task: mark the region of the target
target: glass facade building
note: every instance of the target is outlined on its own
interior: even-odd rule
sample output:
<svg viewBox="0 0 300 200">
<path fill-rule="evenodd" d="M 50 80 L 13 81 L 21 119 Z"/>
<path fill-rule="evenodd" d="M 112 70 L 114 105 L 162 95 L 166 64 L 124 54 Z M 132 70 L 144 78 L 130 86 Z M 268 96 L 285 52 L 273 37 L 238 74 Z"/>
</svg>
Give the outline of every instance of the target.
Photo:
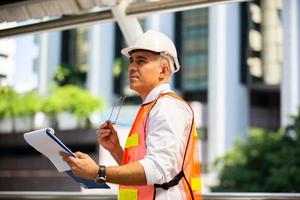
<svg viewBox="0 0 300 200">
<path fill-rule="evenodd" d="M 182 42 L 181 49 L 181 63 L 184 67 L 182 69 L 181 89 L 185 91 L 197 91 L 207 89 L 208 77 L 208 8 L 204 8 L 200 9 L 186 11 L 181 13 L 182 17 L 181 24 L 181 38 Z"/>
</svg>

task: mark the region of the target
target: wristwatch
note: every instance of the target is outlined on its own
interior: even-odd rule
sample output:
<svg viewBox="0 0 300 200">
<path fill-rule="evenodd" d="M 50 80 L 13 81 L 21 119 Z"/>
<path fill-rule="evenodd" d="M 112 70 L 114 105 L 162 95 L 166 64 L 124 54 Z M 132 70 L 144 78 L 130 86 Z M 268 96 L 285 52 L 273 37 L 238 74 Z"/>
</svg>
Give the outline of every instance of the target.
<svg viewBox="0 0 300 200">
<path fill-rule="evenodd" d="M 94 180 L 96 183 L 101 184 L 106 182 L 106 167 L 102 165 L 99 165 L 99 168 L 98 173 Z"/>
</svg>

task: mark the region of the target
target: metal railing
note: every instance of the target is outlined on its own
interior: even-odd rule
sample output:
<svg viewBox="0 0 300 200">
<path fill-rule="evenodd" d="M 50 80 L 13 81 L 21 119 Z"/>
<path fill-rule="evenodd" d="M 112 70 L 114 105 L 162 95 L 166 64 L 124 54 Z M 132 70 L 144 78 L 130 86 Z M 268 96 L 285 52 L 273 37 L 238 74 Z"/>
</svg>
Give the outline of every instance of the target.
<svg viewBox="0 0 300 200">
<path fill-rule="evenodd" d="M 117 194 L 97 194 L 93 193 L 71 192 L 0 192 L 0 200 L 20 200 L 24 199 L 29 200 L 75 200 L 79 199 L 84 200 L 117 200 Z M 300 200 L 300 193 L 204 193 L 203 196 L 203 200 Z"/>
</svg>

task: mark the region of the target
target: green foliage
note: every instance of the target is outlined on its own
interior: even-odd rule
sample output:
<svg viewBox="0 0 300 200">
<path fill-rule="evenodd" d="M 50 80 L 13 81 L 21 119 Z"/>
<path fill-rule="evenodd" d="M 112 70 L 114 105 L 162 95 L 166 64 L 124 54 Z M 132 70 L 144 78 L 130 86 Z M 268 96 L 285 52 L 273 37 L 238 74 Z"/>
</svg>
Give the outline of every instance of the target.
<svg viewBox="0 0 300 200">
<path fill-rule="evenodd" d="M 38 112 L 42 111 L 49 117 L 52 122 L 52 126 L 56 127 L 57 123 L 57 114 L 63 112 L 69 112 L 75 115 L 79 119 L 85 120 L 85 126 L 89 126 L 89 122 L 88 118 L 90 114 L 98 109 L 102 105 L 101 101 L 95 98 L 87 91 L 80 88 L 76 86 L 67 85 L 62 87 L 56 87 L 51 95 L 44 100 L 35 93 L 33 92 L 29 92 L 25 94 L 19 94 L 10 87 L 0 87 L 0 119 L 9 118 L 14 120 L 15 117 L 23 117 L 27 116 L 32 117 Z"/>
<path fill-rule="evenodd" d="M 38 94 L 34 92 L 29 92 L 23 95 L 19 95 L 19 97 L 14 105 L 18 108 L 17 112 L 16 113 L 17 116 L 28 116 L 33 117 L 36 113 L 40 111 L 42 102 L 41 103 L 40 98 Z"/>
<path fill-rule="evenodd" d="M 13 103 L 17 101 L 18 95 L 11 87 L 0 87 L 0 119 L 6 118 L 10 118 L 16 115 L 17 110 Z"/>
<path fill-rule="evenodd" d="M 84 118 L 88 117 L 90 113 L 94 112 L 101 105 L 101 101 L 95 98 L 88 92 L 75 86 L 67 85 L 68 86 L 59 87 L 55 89 L 51 96 L 44 102 L 42 110 L 43 112 L 52 117 L 58 113 L 61 112 L 69 112 L 74 114 L 79 118 Z"/>
<path fill-rule="evenodd" d="M 74 85 L 79 86 L 83 86 L 83 85 L 86 80 L 86 72 L 83 72 L 79 70 L 74 70 L 74 69 L 64 65 L 60 66 L 59 66 L 55 74 L 54 79 L 55 83 L 59 86 Z"/>
<path fill-rule="evenodd" d="M 127 71 L 127 66 L 128 68 L 129 63 L 128 59 L 124 59 L 123 57 L 119 57 L 115 59 L 113 69 L 113 76 L 116 77 L 120 77 L 122 74 L 123 73 Z"/>
<path fill-rule="evenodd" d="M 273 132 L 261 129 L 251 129 L 248 140 L 246 141 L 238 141 L 232 150 L 229 151 L 224 157 L 217 160 L 216 165 L 220 171 L 220 184 L 211 190 L 215 192 L 300 192 L 300 115 L 293 116 L 293 123 L 284 130 L 283 129 Z"/>
<path fill-rule="evenodd" d="M 0 87 L 0 118 L 12 118 L 18 116 L 34 116 L 35 113 L 40 109 L 40 105 L 41 105 L 37 94 L 33 92 L 30 92 L 23 95 L 21 94 L 16 93 L 11 87 Z"/>
<path fill-rule="evenodd" d="M 66 80 L 70 75 L 71 73 L 69 68 L 65 67 L 59 66 L 55 74 L 54 80 L 58 83 L 61 83 L 58 85 L 64 85 Z"/>
</svg>

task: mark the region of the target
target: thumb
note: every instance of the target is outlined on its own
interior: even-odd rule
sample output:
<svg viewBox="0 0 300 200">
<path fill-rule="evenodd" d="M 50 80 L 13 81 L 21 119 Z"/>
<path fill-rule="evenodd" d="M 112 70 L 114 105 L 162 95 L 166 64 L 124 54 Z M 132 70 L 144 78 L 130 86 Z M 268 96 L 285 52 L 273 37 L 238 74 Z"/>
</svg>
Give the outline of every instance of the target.
<svg viewBox="0 0 300 200">
<path fill-rule="evenodd" d="M 111 121 L 108 122 L 108 126 L 111 130 L 115 131 L 114 127 Z"/>
<path fill-rule="evenodd" d="M 81 159 L 89 157 L 88 156 L 88 155 L 79 151 L 78 150 L 75 154 L 77 157 Z"/>
</svg>

